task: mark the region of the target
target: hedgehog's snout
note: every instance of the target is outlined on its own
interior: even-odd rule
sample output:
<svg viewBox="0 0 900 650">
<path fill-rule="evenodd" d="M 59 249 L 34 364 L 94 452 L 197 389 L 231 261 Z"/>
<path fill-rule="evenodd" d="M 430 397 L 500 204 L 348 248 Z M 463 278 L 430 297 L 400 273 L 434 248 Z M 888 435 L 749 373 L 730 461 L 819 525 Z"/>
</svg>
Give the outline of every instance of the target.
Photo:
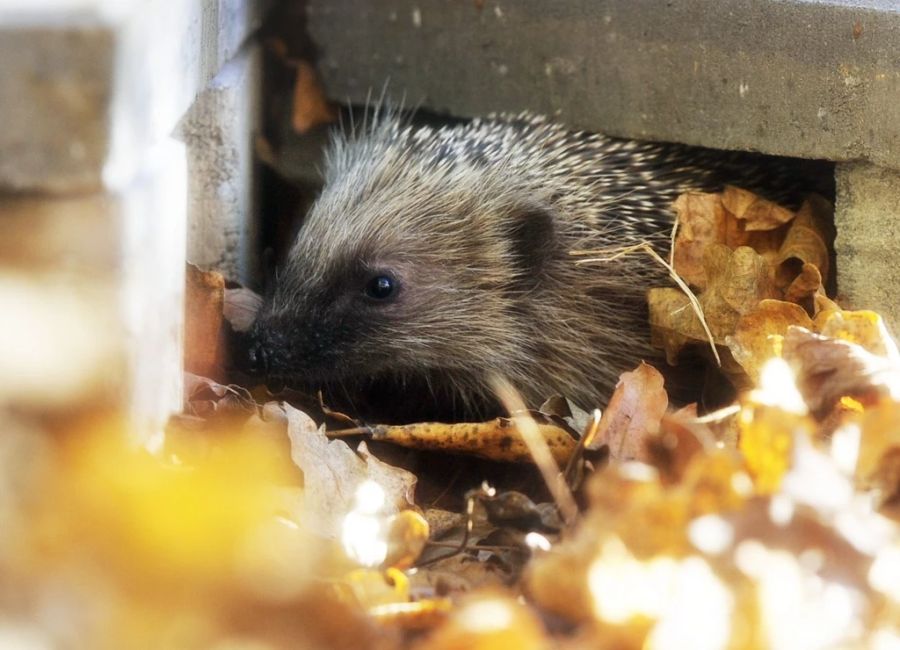
<svg viewBox="0 0 900 650">
<path fill-rule="evenodd" d="M 258 319 L 239 346 L 235 354 L 235 365 L 238 370 L 253 377 L 264 378 L 273 372 L 277 372 L 287 364 L 290 348 L 288 337 L 265 319 Z"/>
<path fill-rule="evenodd" d="M 246 349 L 246 354 L 242 360 L 245 372 L 254 377 L 265 377 L 269 371 L 269 354 L 263 342 L 257 339 L 252 339 Z"/>
</svg>

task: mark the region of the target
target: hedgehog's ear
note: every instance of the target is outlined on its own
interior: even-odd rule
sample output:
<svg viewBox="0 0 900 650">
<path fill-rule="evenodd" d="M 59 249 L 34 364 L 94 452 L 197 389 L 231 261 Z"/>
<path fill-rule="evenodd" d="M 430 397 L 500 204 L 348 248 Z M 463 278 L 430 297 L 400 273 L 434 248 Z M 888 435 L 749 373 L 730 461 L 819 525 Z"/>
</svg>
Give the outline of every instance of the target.
<svg viewBox="0 0 900 650">
<path fill-rule="evenodd" d="M 545 267 L 557 248 L 555 229 L 555 217 L 553 209 L 545 205 L 529 203 L 521 206 L 512 212 L 508 221 L 508 234 L 520 281 L 526 283 L 536 283 Z"/>
</svg>

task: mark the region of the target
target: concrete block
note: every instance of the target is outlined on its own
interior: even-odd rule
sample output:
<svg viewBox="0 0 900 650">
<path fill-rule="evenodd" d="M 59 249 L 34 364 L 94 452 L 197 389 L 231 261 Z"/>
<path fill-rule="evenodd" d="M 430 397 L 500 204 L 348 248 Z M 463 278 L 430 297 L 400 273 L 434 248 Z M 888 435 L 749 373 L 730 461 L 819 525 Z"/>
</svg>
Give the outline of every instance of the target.
<svg viewBox="0 0 900 650">
<path fill-rule="evenodd" d="M 836 170 L 837 192 L 835 219 L 837 230 L 836 247 L 839 297 L 850 307 L 873 309 L 883 314 L 894 335 L 900 334 L 900 265 L 897 260 L 900 249 L 900 172 L 864 163 L 838 164 Z"/>
<path fill-rule="evenodd" d="M 187 144 L 189 181 L 188 260 L 203 268 L 220 270 L 227 278 L 249 283 L 256 268 L 256 210 L 254 175 L 254 137 L 259 132 L 260 118 L 261 57 L 258 45 L 252 44 L 226 64 L 205 90 L 201 92 L 178 129 L 178 136 Z"/>
<path fill-rule="evenodd" d="M 118 201 L 112 196 L 92 195 L 66 198 L 25 195 L 0 195 L 0 312 L 16 316 L 0 319 L 0 413 L 6 405 L 43 412 L 95 401 L 123 405 L 127 403 L 127 380 L 124 333 L 120 308 L 121 252 L 119 248 L 121 221 Z"/>
<path fill-rule="evenodd" d="M 128 385 L 122 332 L 119 326 L 115 285 L 105 282 L 86 282 L 67 273 L 16 273 L 0 268 L 0 310 L 15 317 L 0 320 L 0 412 L 13 405 L 16 410 L 48 413 L 84 404 L 96 403 L 125 410 L 129 397 L 121 388 Z"/>
<path fill-rule="evenodd" d="M 259 24 L 270 0 L 50 0 L 39 3 L 13 0 L 0 4 L 0 113 L 4 118 L 4 128 L 0 134 L 0 189 L 66 192 L 122 189 L 137 172 L 146 150 L 168 136 L 195 97 Z"/>
<path fill-rule="evenodd" d="M 553 116 L 575 127 L 622 136 L 835 160 L 865 160 L 900 169 L 900 7 L 896 0 L 682 0 L 663 2 L 656 0 L 488 0 L 484 2 L 433 0 L 395 0 L 389 3 L 364 0 L 308 0 L 308 27 L 319 53 L 320 71 L 331 97 L 362 103 L 389 81 L 389 97 L 462 117 L 524 109 Z"/>
<path fill-rule="evenodd" d="M 145 164 L 130 185 L 115 193 L 62 197 L 0 194 L 0 313 L 16 315 L 0 322 L 0 406 L 9 405 L 46 411 L 96 400 L 130 414 L 138 434 L 153 433 L 181 403 L 181 352 L 186 206 L 186 157 L 184 145 L 170 140 L 151 149 L 145 154 Z"/>
<path fill-rule="evenodd" d="M 145 165 L 126 192 L 120 194 L 122 233 L 120 244 L 123 277 L 120 296 L 121 318 L 124 325 L 128 367 L 130 373 L 129 411 L 140 432 L 163 426 L 171 413 L 179 411 L 182 405 L 182 374 L 187 206 L 187 157 L 184 144 L 169 139 L 145 154 Z"/>
</svg>

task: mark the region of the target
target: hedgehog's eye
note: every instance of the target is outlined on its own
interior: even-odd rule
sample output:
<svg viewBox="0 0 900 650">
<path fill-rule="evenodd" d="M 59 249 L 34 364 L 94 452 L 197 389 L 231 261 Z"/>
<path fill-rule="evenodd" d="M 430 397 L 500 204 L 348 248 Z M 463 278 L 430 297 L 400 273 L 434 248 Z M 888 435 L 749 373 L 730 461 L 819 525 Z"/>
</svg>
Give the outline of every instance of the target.
<svg viewBox="0 0 900 650">
<path fill-rule="evenodd" d="M 396 281 L 390 275 L 380 275 L 372 277 L 367 283 L 365 290 L 367 296 L 379 300 L 384 300 L 392 296 L 396 290 Z"/>
</svg>

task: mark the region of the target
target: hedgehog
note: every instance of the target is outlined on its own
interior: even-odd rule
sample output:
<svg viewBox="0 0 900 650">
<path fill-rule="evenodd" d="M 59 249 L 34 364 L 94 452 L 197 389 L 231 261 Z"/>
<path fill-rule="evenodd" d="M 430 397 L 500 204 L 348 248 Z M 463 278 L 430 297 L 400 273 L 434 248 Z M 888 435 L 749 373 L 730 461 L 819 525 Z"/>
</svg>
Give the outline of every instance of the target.
<svg viewBox="0 0 900 650">
<path fill-rule="evenodd" d="M 291 383 L 330 387 L 332 394 L 349 394 L 378 384 L 393 387 L 378 397 L 406 394 L 468 413 L 492 406 L 491 376 L 501 373 L 534 407 L 551 395 L 563 395 L 586 410 L 604 404 L 621 374 L 643 360 L 659 360 L 659 352 L 650 346 L 645 291 L 666 281 L 666 271 L 643 254 L 609 255 L 603 264 L 582 265 L 576 251 L 617 251 L 641 242 L 665 249 L 673 226 L 672 202 L 685 191 L 718 191 L 727 183 L 760 192 L 767 197 L 791 206 L 811 188 L 799 182 L 791 160 L 743 152 L 726 152 L 675 144 L 645 142 L 571 130 L 538 115 L 497 115 L 443 127 L 419 126 L 388 112 L 349 133 L 337 132 L 326 151 L 323 190 L 306 217 L 252 329 L 248 349 L 249 369 Z"/>
</svg>

